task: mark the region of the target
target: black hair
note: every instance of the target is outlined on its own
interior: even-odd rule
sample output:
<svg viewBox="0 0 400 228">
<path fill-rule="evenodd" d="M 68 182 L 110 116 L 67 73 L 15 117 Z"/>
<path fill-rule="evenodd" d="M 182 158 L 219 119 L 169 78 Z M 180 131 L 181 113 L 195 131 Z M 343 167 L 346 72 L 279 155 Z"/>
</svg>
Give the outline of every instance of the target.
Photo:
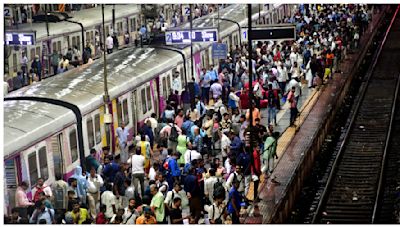
<svg viewBox="0 0 400 228">
<path fill-rule="evenodd" d="M 176 196 L 173 200 L 173 202 L 174 204 L 178 202 L 179 201 L 181 201 L 181 198 L 177 197 Z"/>
<path fill-rule="evenodd" d="M 125 182 L 129 187 L 131 185 L 131 181 L 129 178 L 125 179 L 124 183 Z"/>
</svg>

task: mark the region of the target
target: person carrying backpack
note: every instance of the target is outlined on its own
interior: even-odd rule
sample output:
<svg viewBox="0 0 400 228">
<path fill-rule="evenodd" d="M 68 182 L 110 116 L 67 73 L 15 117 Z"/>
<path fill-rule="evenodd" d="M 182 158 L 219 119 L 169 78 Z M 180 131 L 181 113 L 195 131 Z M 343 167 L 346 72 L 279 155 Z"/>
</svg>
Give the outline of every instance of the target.
<svg viewBox="0 0 400 228">
<path fill-rule="evenodd" d="M 61 175 L 60 174 L 56 174 L 56 179 L 57 181 L 52 184 L 51 188 L 54 195 L 54 199 L 53 203 L 55 211 L 56 210 L 64 210 L 64 213 L 68 205 L 67 203 L 68 201 L 68 193 L 67 195 L 68 189 L 68 184 L 63 180 Z"/>
<path fill-rule="evenodd" d="M 207 201 L 209 201 L 208 205 L 209 204 L 212 202 L 213 202 L 214 198 L 215 187 L 219 188 L 220 186 L 224 187 L 222 186 L 222 182 L 215 176 L 216 172 L 216 170 L 210 167 L 209 172 L 210 177 L 205 180 L 204 183 L 204 192 L 206 200 Z M 218 186 L 216 185 L 218 182 Z M 219 190 L 221 189 L 217 189 Z M 225 188 L 224 189 L 225 191 Z"/>
</svg>

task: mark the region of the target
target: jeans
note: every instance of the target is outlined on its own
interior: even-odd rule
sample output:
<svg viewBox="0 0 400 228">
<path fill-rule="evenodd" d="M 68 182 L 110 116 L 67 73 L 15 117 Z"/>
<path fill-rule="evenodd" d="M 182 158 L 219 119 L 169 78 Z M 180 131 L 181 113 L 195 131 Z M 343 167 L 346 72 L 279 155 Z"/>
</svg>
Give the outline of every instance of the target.
<svg viewBox="0 0 400 228">
<path fill-rule="evenodd" d="M 276 107 L 272 106 L 268 106 L 268 124 L 270 124 L 273 119 L 275 125 L 277 124 L 276 119 Z"/>
<path fill-rule="evenodd" d="M 144 195 L 144 180 L 145 174 L 143 173 L 134 173 L 136 174 L 132 174 L 132 181 L 136 192 L 137 190 L 138 192 L 138 180 L 140 181 L 141 193 L 141 197 L 145 196 Z"/>
<path fill-rule="evenodd" d="M 202 87 L 202 100 L 206 102 L 205 103 L 209 104 L 208 103 L 209 99 L 209 95 L 210 87 Z M 198 111 L 200 111 L 199 109 Z"/>
</svg>

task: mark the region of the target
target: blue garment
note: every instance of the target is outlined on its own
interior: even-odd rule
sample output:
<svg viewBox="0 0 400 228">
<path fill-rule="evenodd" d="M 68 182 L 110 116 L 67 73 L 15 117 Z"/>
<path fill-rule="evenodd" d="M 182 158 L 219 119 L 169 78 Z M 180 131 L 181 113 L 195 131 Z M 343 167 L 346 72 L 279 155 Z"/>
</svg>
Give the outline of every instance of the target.
<svg viewBox="0 0 400 228">
<path fill-rule="evenodd" d="M 44 212 L 38 212 L 36 209 L 34 212 L 33 216 L 31 216 L 29 223 L 34 224 L 39 224 L 39 221 L 43 219 L 46 220 L 46 224 L 52 224 L 52 219 L 54 219 L 55 213 L 54 209 L 46 208 L 45 208 Z M 39 213 L 37 217 L 35 215 L 35 213 Z M 35 216 L 36 218 L 36 220 L 34 220 L 34 218 Z M 51 212 L 51 216 L 50 214 Z"/>
<path fill-rule="evenodd" d="M 232 139 L 230 146 L 231 144 L 231 151 L 237 154 L 237 152 L 238 154 L 242 145 L 242 142 L 238 136 L 235 136 L 233 140 Z"/>
<path fill-rule="evenodd" d="M 87 185 L 86 187 L 87 180 L 86 182 L 86 177 L 82 175 L 82 170 L 81 166 L 78 165 L 75 170 L 75 174 L 72 177 L 76 179 L 77 181 L 77 192 L 79 199 L 81 199 L 85 204 L 86 200 L 86 193 Z"/>
<path fill-rule="evenodd" d="M 198 83 L 194 82 L 194 90 L 195 96 L 200 96 L 201 94 L 201 92 L 200 87 Z"/>
<path fill-rule="evenodd" d="M 154 137 L 153 132 L 151 128 L 145 124 L 143 128 L 143 130 L 144 134 L 148 136 L 150 140 L 150 144 L 153 145 L 154 141 Z"/>
<path fill-rule="evenodd" d="M 199 189 L 198 188 L 197 177 L 192 174 L 190 174 L 185 178 L 184 183 L 184 188 L 185 192 L 189 193 L 193 196 L 192 197 L 197 193 Z"/>
<path fill-rule="evenodd" d="M 235 201 L 235 204 L 236 208 L 240 211 L 242 201 L 242 197 L 240 193 L 234 187 L 233 186 L 229 192 L 229 197 L 231 200 L 229 202 L 228 207 L 227 209 L 229 214 L 235 213 L 234 207 L 232 205 L 232 199 L 236 200 Z"/>
<path fill-rule="evenodd" d="M 211 70 L 213 71 L 207 71 L 206 77 L 208 74 L 209 76 L 209 77 L 211 80 L 212 81 L 218 80 L 218 76 L 215 70 Z"/>
<path fill-rule="evenodd" d="M 170 175 L 174 177 L 179 177 L 181 175 L 179 167 L 176 159 L 169 159 L 168 163 L 168 167 L 170 171 Z"/>
<path fill-rule="evenodd" d="M 203 102 L 199 101 L 198 101 L 196 105 L 196 109 L 200 114 L 200 116 L 202 116 L 206 114 L 206 110 L 207 111 L 205 106 Z"/>
<path fill-rule="evenodd" d="M 190 140 L 192 138 L 192 134 L 191 129 L 194 125 L 194 123 L 190 120 L 189 119 L 185 121 L 182 125 L 181 129 L 185 130 L 186 131 L 186 135 L 189 137 Z"/>
<path fill-rule="evenodd" d="M 106 178 L 106 180 L 114 180 L 116 174 L 119 170 L 119 165 L 113 162 L 110 163 L 106 165 L 105 166 L 103 170 L 103 173 Z"/>
<path fill-rule="evenodd" d="M 243 171 L 244 175 L 248 175 L 251 174 L 251 169 L 247 167 L 249 167 L 251 163 L 251 158 L 249 153 L 241 152 L 237 157 L 237 164 L 243 167 Z"/>
</svg>

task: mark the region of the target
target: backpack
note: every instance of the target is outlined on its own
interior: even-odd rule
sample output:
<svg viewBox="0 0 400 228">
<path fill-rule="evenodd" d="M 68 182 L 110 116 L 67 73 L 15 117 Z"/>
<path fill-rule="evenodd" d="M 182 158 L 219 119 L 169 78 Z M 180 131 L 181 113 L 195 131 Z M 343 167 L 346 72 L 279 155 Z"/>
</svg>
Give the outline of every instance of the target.
<svg viewBox="0 0 400 228">
<path fill-rule="evenodd" d="M 175 125 L 174 124 L 171 128 L 171 132 L 169 136 L 169 140 L 173 142 L 177 142 L 177 140 L 178 136 L 179 136 Z"/>
<path fill-rule="evenodd" d="M 54 208 L 59 209 L 63 209 L 64 207 L 64 202 L 65 196 L 64 189 L 57 183 L 55 183 L 55 185 L 52 190 L 54 194 Z"/>
<path fill-rule="evenodd" d="M 225 199 L 225 194 L 226 192 L 222 182 L 217 178 L 217 182 L 215 183 L 214 184 L 213 196 L 216 197 Z"/>
</svg>

